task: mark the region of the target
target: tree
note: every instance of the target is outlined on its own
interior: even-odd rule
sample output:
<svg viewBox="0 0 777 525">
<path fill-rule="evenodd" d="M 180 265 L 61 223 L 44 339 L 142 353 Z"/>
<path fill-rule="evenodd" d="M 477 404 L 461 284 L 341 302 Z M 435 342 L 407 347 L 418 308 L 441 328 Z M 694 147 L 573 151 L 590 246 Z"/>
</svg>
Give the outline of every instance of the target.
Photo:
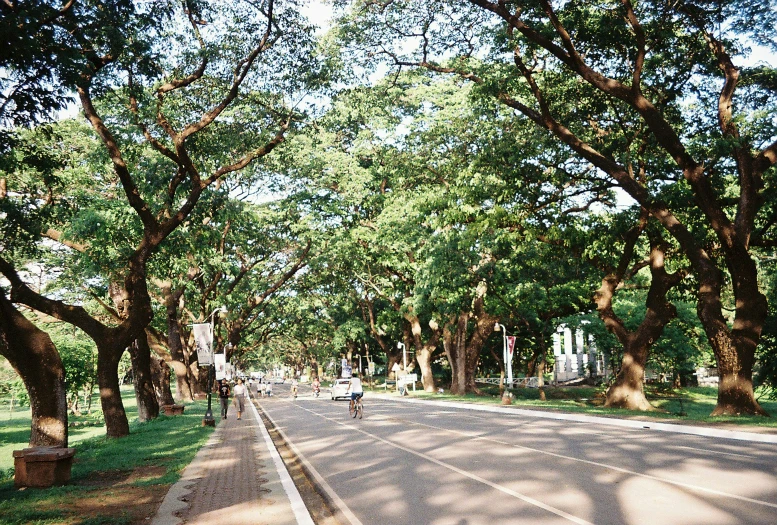
<svg viewBox="0 0 777 525">
<path fill-rule="evenodd" d="M 81 58 L 77 50 L 66 44 L 69 36 L 62 24 L 64 18 L 77 11 L 82 14 L 84 9 L 79 2 L 69 1 L 65 2 L 39 0 L 0 3 L 0 65 L 5 72 L 0 84 L 0 122 L 5 129 L 7 125 L 28 125 L 50 116 L 51 111 L 64 109 L 68 101 L 67 90 L 75 87 Z"/>
<path fill-rule="evenodd" d="M 423 67 L 439 73 L 458 75 L 477 85 L 479 92 L 513 108 L 521 121 L 541 128 L 578 158 L 589 163 L 623 189 L 661 225 L 689 261 L 697 286 L 697 312 L 716 357 L 721 378 L 715 414 L 765 413 L 753 396 L 752 377 L 755 353 L 767 313 L 767 301 L 758 284 L 758 270 L 752 256 L 752 246 L 770 242 L 771 228 L 756 229 L 756 224 L 773 224 L 763 217 L 765 197 L 774 192 L 774 165 L 777 160 L 777 144 L 773 136 L 773 119 L 774 93 L 767 80 L 774 72 L 768 65 L 749 69 L 735 65 L 746 49 L 746 38 L 777 48 L 769 37 L 776 13 L 769 3 L 733 2 L 711 6 L 698 2 L 606 2 L 607 8 L 592 10 L 577 2 L 556 3 L 546 0 L 524 4 L 519 10 L 513 3 L 471 0 L 466 7 L 458 3 L 421 9 L 413 2 L 359 3 L 339 31 L 346 38 L 399 67 Z M 671 191 L 686 193 L 685 203 L 694 203 L 687 213 L 669 200 Z M 729 276 L 734 319 L 727 319 L 724 298 Z M 403 35 L 418 35 L 409 46 Z M 570 109 L 571 100 L 580 102 Z"/>
<path fill-rule="evenodd" d="M 11 299 L 80 327 L 97 343 L 100 391 L 109 437 L 121 437 L 129 431 L 118 388 L 117 365 L 125 349 L 142 334 L 153 315 L 146 279 L 148 261 L 172 232 L 183 225 L 204 192 L 219 180 L 240 174 L 248 165 L 270 153 L 283 139 L 292 122 L 291 111 L 284 107 L 284 94 L 292 93 L 315 74 L 309 69 L 309 29 L 297 14 L 296 4 L 269 1 L 265 7 L 246 2 L 207 5 L 188 1 L 182 8 L 165 11 L 165 18 L 158 17 L 157 6 L 138 7 L 128 1 L 115 11 L 94 9 L 94 13 L 69 14 L 57 20 L 81 55 L 76 89 L 84 114 L 107 152 L 114 181 L 132 211 L 134 231 L 140 234 L 125 249 L 122 266 L 117 266 L 110 278 L 120 322 L 106 325 L 81 307 L 48 298 L 30 288 L 8 259 L 0 257 L 0 270 L 11 283 Z M 110 96 L 122 100 L 124 105 L 110 107 Z M 298 74 L 292 78 L 283 73 L 293 67 Z M 239 135 L 226 133 L 229 129 L 242 131 Z M 141 152 L 154 153 L 149 160 Z M 165 44 L 164 37 L 176 40 Z M 228 37 L 232 45 L 222 45 Z M 106 102 L 100 110 L 99 100 Z"/>
<path fill-rule="evenodd" d="M 29 395 L 32 414 L 31 433 L 29 442 L 30 446 L 46 446 L 67 447 L 68 441 L 67 409 L 64 366 L 48 334 L 40 330 L 16 309 L 6 296 L 4 290 L 0 289 L 0 352 L 8 360 L 24 382 Z"/>
</svg>

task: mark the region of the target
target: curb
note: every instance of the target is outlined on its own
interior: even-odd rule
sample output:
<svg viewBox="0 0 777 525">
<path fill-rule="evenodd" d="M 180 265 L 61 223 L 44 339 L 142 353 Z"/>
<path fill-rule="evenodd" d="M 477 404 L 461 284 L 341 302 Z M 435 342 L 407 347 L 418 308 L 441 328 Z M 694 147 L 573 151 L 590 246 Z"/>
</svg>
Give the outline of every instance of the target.
<svg viewBox="0 0 777 525">
<path fill-rule="evenodd" d="M 281 481 L 282 486 L 288 498 L 297 523 L 300 525 L 315 525 L 306 506 L 293 481 L 279 453 L 276 448 L 258 411 L 256 406 L 259 402 L 254 400 L 253 395 L 249 394 L 252 409 L 257 420 L 259 430 Z M 267 414 L 262 410 L 265 415 Z"/>
<path fill-rule="evenodd" d="M 302 452 L 290 441 L 281 427 L 279 427 L 270 415 L 257 400 L 256 402 L 263 415 L 272 426 L 272 430 L 276 431 L 283 442 L 293 453 L 299 461 L 302 469 L 306 476 L 320 489 L 318 492 L 332 511 L 335 517 L 339 522 L 346 523 L 353 525 L 363 525 L 361 521 L 355 516 L 316 469 L 312 465 L 306 458 Z"/>
<path fill-rule="evenodd" d="M 576 414 L 549 412 L 497 406 L 490 406 L 448 401 L 427 400 L 388 396 L 384 394 L 375 394 L 375 397 L 403 402 L 420 404 L 427 403 L 432 403 L 442 406 L 467 410 L 500 413 L 508 413 L 542 419 L 552 419 L 626 428 L 641 429 L 735 440 L 751 442 L 777 444 L 777 434 L 730 430 L 701 426 L 697 426 L 642 420 L 631 420 Z"/>
</svg>

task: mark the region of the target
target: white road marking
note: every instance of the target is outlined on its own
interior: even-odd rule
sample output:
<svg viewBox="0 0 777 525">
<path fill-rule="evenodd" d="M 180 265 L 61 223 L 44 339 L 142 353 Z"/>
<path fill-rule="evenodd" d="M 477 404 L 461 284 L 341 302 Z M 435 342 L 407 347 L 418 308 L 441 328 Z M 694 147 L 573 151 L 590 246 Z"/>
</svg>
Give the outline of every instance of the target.
<svg viewBox="0 0 777 525">
<path fill-rule="evenodd" d="M 755 456 L 743 454 L 722 452 L 709 449 L 703 449 L 687 446 L 674 446 L 673 448 L 686 449 L 713 455 L 724 455 L 736 457 L 742 457 L 746 458 L 755 459 Z"/>
<path fill-rule="evenodd" d="M 411 449 L 385 439 L 359 428 L 353 424 L 346 424 L 324 415 L 305 408 L 305 410 L 337 424 L 361 433 L 373 439 L 398 449 L 414 455 L 471 479 L 486 485 L 494 489 L 561 517 L 579 525 L 595 525 L 583 519 L 546 504 L 540 501 L 503 486 L 464 470 L 434 458 L 426 454 Z"/>
<path fill-rule="evenodd" d="M 252 399 L 249 404 L 252 409 L 257 422 L 258 433 L 261 433 L 279 476 L 283 487 L 290 501 L 291 507 L 298 525 L 315 525 L 294 483 L 267 430 Z"/>
<path fill-rule="evenodd" d="M 669 484 L 697 491 L 765 506 L 773 508 L 777 508 L 777 503 L 773 503 L 737 495 L 700 486 L 642 473 L 606 464 L 551 452 L 539 449 L 514 444 L 510 444 L 511 447 L 549 456 L 590 465 L 612 470 L 623 473 Z M 502 444 L 503 442 L 490 438 L 478 435 L 416 422 L 417 425 L 457 434 L 473 439 Z"/>
</svg>

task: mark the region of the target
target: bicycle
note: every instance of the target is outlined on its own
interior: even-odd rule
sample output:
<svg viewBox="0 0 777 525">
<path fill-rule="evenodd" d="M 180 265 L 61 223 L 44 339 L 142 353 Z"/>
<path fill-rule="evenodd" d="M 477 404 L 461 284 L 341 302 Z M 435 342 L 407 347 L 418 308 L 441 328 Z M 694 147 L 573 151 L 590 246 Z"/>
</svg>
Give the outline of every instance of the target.
<svg viewBox="0 0 777 525">
<path fill-rule="evenodd" d="M 359 419 L 362 419 L 363 415 L 363 405 L 361 395 L 356 400 L 352 400 L 349 406 L 349 414 L 352 418 L 356 418 L 358 416 Z"/>
</svg>

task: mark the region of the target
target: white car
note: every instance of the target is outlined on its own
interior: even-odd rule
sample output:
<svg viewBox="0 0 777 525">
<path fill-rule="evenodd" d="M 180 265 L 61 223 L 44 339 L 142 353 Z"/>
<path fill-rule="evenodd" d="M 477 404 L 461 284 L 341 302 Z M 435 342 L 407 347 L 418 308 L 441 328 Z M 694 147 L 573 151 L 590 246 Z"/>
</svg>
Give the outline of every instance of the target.
<svg viewBox="0 0 777 525">
<path fill-rule="evenodd" d="M 337 379 L 331 384 L 330 391 L 331 399 L 334 400 L 341 398 L 350 398 L 350 393 L 346 393 L 350 380 L 348 379 Z"/>
</svg>

